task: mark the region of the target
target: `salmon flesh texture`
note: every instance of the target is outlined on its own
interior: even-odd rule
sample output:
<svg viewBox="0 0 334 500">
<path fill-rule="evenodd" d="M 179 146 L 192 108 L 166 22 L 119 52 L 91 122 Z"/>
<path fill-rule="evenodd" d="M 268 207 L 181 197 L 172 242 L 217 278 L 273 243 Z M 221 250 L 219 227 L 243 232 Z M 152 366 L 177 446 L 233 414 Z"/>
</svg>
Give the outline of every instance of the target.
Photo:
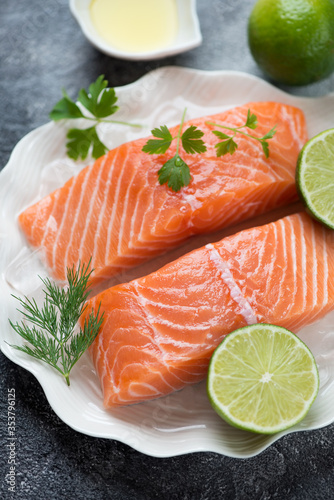
<svg viewBox="0 0 334 500">
<path fill-rule="evenodd" d="M 93 271 L 91 285 L 106 279 L 118 272 L 140 264 L 184 242 L 189 236 L 217 230 L 291 202 L 297 198 L 294 179 L 296 163 L 299 151 L 307 139 L 305 117 L 300 109 L 283 104 L 271 102 L 259 102 L 244 105 L 213 116 L 190 120 L 183 126 L 195 125 L 205 133 L 203 139 L 207 145 L 207 153 L 193 155 L 182 152 L 182 156 L 190 168 L 192 180 L 188 186 L 176 193 L 165 185 L 159 185 L 157 172 L 165 162 L 175 154 L 175 140 L 165 155 L 149 155 L 141 151 L 148 138 L 126 143 L 112 150 L 72 178 L 63 186 L 22 212 L 18 219 L 24 234 L 30 244 L 40 250 L 49 272 L 56 279 L 64 281 L 68 267 L 78 266 L 79 262 L 87 264 L 90 258 Z M 212 132 L 214 127 L 205 123 L 211 121 L 233 127 L 245 124 L 248 108 L 258 116 L 258 128 L 254 132 L 259 138 L 277 124 L 277 133 L 270 141 L 270 157 L 266 159 L 259 142 L 238 134 L 235 138 L 238 148 L 235 154 L 217 158 L 214 146 L 218 140 Z M 179 127 L 174 127 L 171 132 L 175 137 Z"/>
<path fill-rule="evenodd" d="M 136 403 L 166 395 L 205 378 L 209 361 L 214 350 L 226 334 L 245 325 L 260 322 L 276 324 L 297 332 L 304 326 L 313 322 L 334 308 L 334 282 L 332 278 L 334 271 L 334 231 L 327 230 L 304 213 L 298 213 L 265 225 L 245 230 L 191 252 L 168 264 L 156 272 L 126 284 L 117 285 L 104 291 L 90 300 L 82 321 L 92 309 L 96 312 L 100 302 L 105 315 L 102 329 L 89 350 L 103 388 L 105 408 Z"/>
</svg>

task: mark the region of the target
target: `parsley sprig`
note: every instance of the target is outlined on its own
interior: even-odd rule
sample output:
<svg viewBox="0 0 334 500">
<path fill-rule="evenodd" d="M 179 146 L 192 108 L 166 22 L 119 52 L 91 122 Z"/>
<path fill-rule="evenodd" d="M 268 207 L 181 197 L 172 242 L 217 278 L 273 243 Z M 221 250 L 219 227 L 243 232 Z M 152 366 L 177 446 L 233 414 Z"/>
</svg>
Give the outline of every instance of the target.
<svg viewBox="0 0 334 500">
<path fill-rule="evenodd" d="M 248 137 L 256 140 L 260 142 L 266 158 L 270 157 L 269 156 L 269 146 L 267 141 L 275 135 L 276 131 L 276 125 L 267 133 L 262 137 L 258 137 L 249 134 L 241 130 L 242 128 L 256 129 L 258 124 L 256 115 L 252 113 L 248 108 L 247 118 L 245 124 L 238 127 L 230 127 L 223 125 L 211 122 L 205 122 L 209 125 L 212 125 L 218 127 L 234 132 L 232 136 L 217 130 L 212 131 L 221 141 L 215 145 L 217 157 L 223 156 L 229 153 L 232 155 L 236 150 L 238 146 L 234 139 L 237 133 L 241 134 Z"/>
<path fill-rule="evenodd" d="M 173 137 L 166 125 L 153 129 L 151 132 L 156 139 L 149 139 L 142 149 L 142 151 L 151 154 L 165 154 L 175 139 L 176 141 L 176 151 L 174 156 L 165 162 L 158 172 L 158 180 L 161 185 L 166 183 L 173 191 L 178 192 L 182 187 L 186 186 L 190 183 L 191 179 L 190 171 L 189 167 L 180 155 L 180 143 L 187 154 L 200 154 L 206 151 L 206 147 L 201 137 L 205 134 L 195 126 L 190 126 L 182 133 L 186 112 L 185 108 L 177 135 Z"/>
<path fill-rule="evenodd" d="M 11 345 L 15 348 L 52 366 L 65 377 L 66 383 L 70 385 L 69 374 L 74 365 L 96 337 L 103 320 L 103 314 L 100 315 L 100 306 L 96 314 L 92 312 L 85 321 L 83 329 L 80 328 L 78 333 L 74 333 L 78 321 L 86 306 L 85 302 L 88 296 L 87 285 L 92 271 L 88 271 L 90 263 L 86 266 L 79 264 L 78 271 L 73 268 L 67 270 L 67 276 L 68 284 L 67 288 L 61 288 L 48 278 L 41 279 L 46 288 L 43 292 L 45 297 L 43 307 L 39 308 L 35 299 L 13 297 L 20 302 L 22 310 L 18 310 L 24 317 L 21 323 L 9 321 L 11 326 L 22 338 L 31 344 L 22 346 Z"/>
<path fill-rule="evenodd" d="M 49 115 L 50 119 L 57 121 L 65 119 L 86 119 L 94 122 L 93 126 L 85 129 L 75 128 L 71 128 L 67 134 L 67 155 L 74 160 L 80 159 L 85 160 L 91 150 L 92 157 L 96 159 L 106 153 L 108 149 L 106 145 L 100 140 L 97 130 L 97 125 L 101 123 L 112 123 L 137 127 L 141 127 L 141 125 L 128 123 L 128 122 L 106 119 L 108 117 L 114 114 L 119 108 L 116 104 L 118 99 L 113 88 L 108 88 L 108 81 L 104 79 L 104 75 L 100 75 L 89 87 L 88 92 L 84 89 L 81 89 L 78 94 L 77 100 L 81 105 L 81 107 L 69 97 L 65 90 L 63 90 L 63 97 L 54 107 Z M 82 108 L 89 112 L 83 113 Z"/>
<path fill-rule="evenodd" d="M 159 183 L 162 184 L 166 183 L 172 190 L 176 192 L 190 183 L 191 177 L 189 166 L 184 162 L 179 153 L 180 141 L 184 150 L 188 153 L 193 154 L 197 153 L 199 154 L 204 153 L 207 149 L 204 142 L 201 138 L 205 134 L 195 126 L 189 126 L 182 134 L 182 129 L 185 117 L 186 110 L 184 110 L 178 133 L 174 138 L 165 124 L 150 131 L 156 139 L 149 139 L 141 150 L 149 154 L 165 154 L 169 148 L 173 140 L 177 140 L 176 152 L 173 157 L 165 162 L 158 172 Z M 266 158 L 269 158 L 269 147 L 268 140 L 272 138 L 276 132 L 276 125 L 262 137 L 257 137 L 242 130 L 243 128 L 256 129 L 258 124 L 257 120 L 257 116 L 248 109 L 246 123 L 238 127 L 231 127 L 211 122 L 206 122 L 206 124 L 232 131 L 232 136 L 217 130 L 212 131 L 221 141 L 215 144 L 216 152 L 217 157 L 223 156 L 230 152 L 231 156 L 236 150 L 238 146 L 234 139 L 237 134 L 241 134 L 255 140 L 260 142 Z"/>
</svg>

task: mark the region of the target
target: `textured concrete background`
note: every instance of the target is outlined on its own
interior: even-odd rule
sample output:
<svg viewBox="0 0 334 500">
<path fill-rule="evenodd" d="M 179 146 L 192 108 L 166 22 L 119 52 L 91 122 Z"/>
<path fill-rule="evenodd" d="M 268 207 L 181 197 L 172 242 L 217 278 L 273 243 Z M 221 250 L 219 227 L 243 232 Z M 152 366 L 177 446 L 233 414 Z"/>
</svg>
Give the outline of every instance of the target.
<svg viewBox="0 0 334 500">
<path fill-rule="evenodd" d="M 294 500 L 329 500 L 334 498 L 334 424 L 322 430 L 290 435 L 278 441 L 259 456 L 245 460 L 237 460 L 210 453 L 200 453 L 165 459 L 157 459 L 143 455 L 118 442 L 81 435 L 65 425 L 50 408 L 40 386 L 32 375 L 0 354 L 0 466 L 1 498 L 8 499 L 125 499 L 210 500 L 220 499 L 253 500 L 283 499 Z M 60 89 L 64 86 L 73 97 L 81 87 L 86 87 L 103 72 L 113 87 L 133 82 L 151 69 L 170 64 L 209 70 L 225 69 L 242 71 L 264 77 L 249 54 L 245 25 L 254 0 L 198 0 L 197 5 L 203 37 L 203 45 L 189 52 L 172 58 L 147 62 L 129 62 L 110 58 L 98 52 L 86 41 L 70 13 L 67 0 L 0 0 L 0 169 L 6 164 L 11 151 L 19 139 L 38 126 L 47 122 L 50 108 L 60 97 Z M 7 432 L 7 391 L 15 387 L 16 395 L 17 459 L 16 494 L 10 496 L 4 478 L 7 469 L 7 452 L 5 448 Z M 297 95 L 316 96 L 324 95 L 334 90 L 334 76 L 322 82 L 297 89 L 282 88 Z"/>
</svg>

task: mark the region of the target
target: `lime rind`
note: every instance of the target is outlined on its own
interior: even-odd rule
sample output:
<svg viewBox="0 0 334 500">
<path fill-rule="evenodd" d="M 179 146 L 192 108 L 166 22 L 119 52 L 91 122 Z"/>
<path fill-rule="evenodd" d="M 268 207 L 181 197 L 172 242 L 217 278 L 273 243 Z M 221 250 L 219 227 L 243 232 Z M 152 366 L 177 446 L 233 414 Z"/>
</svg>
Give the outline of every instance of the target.
<svg viewBox="0 0 334 500">
<path fill-rule="evenodd" d="M 295 425 L 305 417 L 316 398 L 319 388 L 319 375 L 315 360 L 310 350 L 302 340 L 290 331 L 278 326 L 263 323 L 243 327 L 229 334 L 216 349 L 210 361 L 207 384 L 207 391 L 210 402 L 215 411 L 226 421 L 233 426 L 241 429 L 263 434 L 274 434 L 285 430 Z"/>
<path fill-rule="evenodd" d="M 334 129 L 328 129 L 315 136 L 307 142 L 300 152 L 297 164 L 296 175 L 296 184 L 299 195 L 309 214 L 329 228 L 334 229 Z"/>
</svg>

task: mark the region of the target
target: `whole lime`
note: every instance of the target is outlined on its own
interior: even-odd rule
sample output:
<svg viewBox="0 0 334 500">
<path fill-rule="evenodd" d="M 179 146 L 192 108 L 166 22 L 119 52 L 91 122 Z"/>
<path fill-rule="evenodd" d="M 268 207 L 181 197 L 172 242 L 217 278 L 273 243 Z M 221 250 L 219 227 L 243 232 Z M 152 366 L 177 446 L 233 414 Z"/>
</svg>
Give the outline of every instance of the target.
<svg viewBox="0 0 334 500">
<path fill-rule="evenodd" d="M 258 0 L 255 5 L 250 15 L 248 25 L 248 37 L 250 50 L 255 60 L 264 72 L 278 82 L 290 85 L 305 85 L 322 79 L 331 74 L 334 69 L 334 0 Z"/>
</svg>

